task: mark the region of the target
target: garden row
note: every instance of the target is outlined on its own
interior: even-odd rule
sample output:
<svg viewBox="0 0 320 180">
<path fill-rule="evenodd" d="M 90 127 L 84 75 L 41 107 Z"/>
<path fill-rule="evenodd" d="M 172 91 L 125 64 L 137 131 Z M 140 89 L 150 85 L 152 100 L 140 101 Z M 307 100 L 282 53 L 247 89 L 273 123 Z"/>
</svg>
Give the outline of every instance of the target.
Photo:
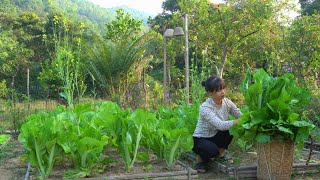
<svg viewBox="0 0 320 180">
<path fill-rule="evenodd" d="M 174 167 L 181 154 L 191 150 L 193 144 L 192 133 L 196 123 L 198 114 L 198 103 L 191 106 L 180 106 L 175 109 L 169 109 L 161 106 L 156 113 L 142 109 L 133 110 L 129 109 L 122 110 L 117 104 L 108 101 L 106 102 L 100 102 L 81 104 L 71 109 L 66 109 L 62 107 L 57 107 L 55 111 L 43 112 L 29 116 L 24 124 L 22 125 L 19 137 L 20 142 L 26 147 L 28 159 L 32 166 L 38 169 L 42 179 L 48 178 L 54 166 L 62 166 L 62 163 L 68 160 L 72 163 L 73 170 L 65 171 L 65 178 L 77 178 L 90 176 L 92 171 L 96 170 L 98 165 L 111 163 L 112 154 L 106 158 L 102 154 L 110 149 L 114 149 L 121 154 L 126 170 L 129 171 L 134 167 L 136 160 L 147 162 L 149 161 L 150 154 L 154 154 L 159 161 L 165 161 L 169 169 Z"/>
</svg>

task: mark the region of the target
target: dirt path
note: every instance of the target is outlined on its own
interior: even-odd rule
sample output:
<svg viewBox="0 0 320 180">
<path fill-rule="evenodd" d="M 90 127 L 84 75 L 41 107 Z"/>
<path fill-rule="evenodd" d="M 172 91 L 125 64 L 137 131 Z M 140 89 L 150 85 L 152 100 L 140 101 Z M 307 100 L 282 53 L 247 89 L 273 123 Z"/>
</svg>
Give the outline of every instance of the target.
<svg viewBox="0 0 320 180">
<path fill-rule="evenodd" d="M 3 147 L 0 151 L 0 180 L 19 180 L 24 179 L 24 176 L 26 172 L 27 166 L 23 163 L 21 159 L 21 155 L 23 154 L 23 148 L 16 138 L 11 138 L 7 145 Z"/>
</svg>

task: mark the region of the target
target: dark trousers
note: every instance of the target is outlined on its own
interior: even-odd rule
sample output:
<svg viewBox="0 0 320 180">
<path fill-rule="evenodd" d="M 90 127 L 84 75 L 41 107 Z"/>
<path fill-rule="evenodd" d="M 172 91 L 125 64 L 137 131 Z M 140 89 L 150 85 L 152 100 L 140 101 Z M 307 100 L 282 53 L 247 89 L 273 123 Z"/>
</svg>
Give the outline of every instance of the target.
<svg viewBox="0 0 320 180">
<path fill-rule="evenodd" d="M 232 140 L 233 136 L 229 134 L 229 131 L 227 130 L 225 131 L 218 131 L 216 135 L 212 137 L 208 138 L 203 138 L 193 137 L 194 141 L 194 146 L 192 150 L 201 157 L 201 159 L 205 162 L 209 161 L 210 159 L 219 155 L 219 148 L 229 149 L 228 148 L 228 147 Z"/>
</svg>

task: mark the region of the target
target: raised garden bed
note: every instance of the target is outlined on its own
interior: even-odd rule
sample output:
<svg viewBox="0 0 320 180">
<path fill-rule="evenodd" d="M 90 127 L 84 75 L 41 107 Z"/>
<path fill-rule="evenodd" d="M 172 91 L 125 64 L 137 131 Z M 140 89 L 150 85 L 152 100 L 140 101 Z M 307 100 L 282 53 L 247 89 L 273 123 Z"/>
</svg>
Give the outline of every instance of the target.
<svg viewBox="0 0 320 180">
<path fill-rule="evenodd" d="M 137 179 L 135 180 L 142 179 L 198 179 L 198 175 L 196 170 L 192 169 L 186 161 L 182 160 L 178 160 L 176 165 L 170 169 L 167 168 L 167 164 L 162 160 L 157 160 L 155 155 L 151 155 L 150 160 L 146 162 L 137 161 L 134 165 L 133 169 L 129 172 L 125 170 L 123 159 L 121 159 L 120 153 L 115 150 L 112 150 L 113 154 L 109 156 L 112 157 L 111 163 L 104 164 L 98 165 L 97 170 L 91 173 L 90 173 L 89 177 L 83 178 L 75 178 L 77 179 L 92 180 L 109 179 L 107 180 L 118 179 Z M 55 166 L 52 171 L 49 180 L 64 179 L 64 171 L 73 168 L 67 160 L 62 163 L 60 161 L 61 167 Z M 31 172 L 27 172 L 31 180 L 36 178 L 38 176 L 36 168 L 31 168 Z M 105 154 L 110 154 L 110 151 L 106 151 Z"/>
<path fill-rule="evenodd" d="M 150 162 L 149 164 L 153 164 L 154 168 L 149 170 L 142 170 L 145 168 L 144 163 L 137 163 L 133 171 L 129 172 L 125 172 L 122 167 L 113 167 L 107 171 L 101 173 L 97 173 L 88 178 L 79 178 L 85 180 L 106 180 L 104 179 L 112 180 L 121 179 L 125 180 L 125 179 L 129 180 L 147 179 L 149 178 L 152 179 L 198 179 L 197 171 L 187 166 L 183 162 L 179 162 L 174 169 L 169 170 L 165 168 L 165 163 Z M 63 168 L 56 167 L 51 174 L 53 174 L 49 178 L 49 180 L 63 179 Z M 36 176 L 31 174 L 29 179 L 35 179 Z"/>
</svg>

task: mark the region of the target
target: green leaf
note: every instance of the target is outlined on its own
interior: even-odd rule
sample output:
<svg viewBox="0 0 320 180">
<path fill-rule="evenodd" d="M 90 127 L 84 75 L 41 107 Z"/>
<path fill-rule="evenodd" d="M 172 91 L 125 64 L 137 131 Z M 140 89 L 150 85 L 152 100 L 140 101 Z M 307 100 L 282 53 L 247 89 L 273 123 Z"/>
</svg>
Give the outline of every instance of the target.
<svg viewBox="0 0 320 180">
<path fill-rule="evenodd" d="M 130 133 L 131 132 L 126 132 L 126 137 L 124 138 L 126 138 L 125 142 L 127 145 L 131 145 L 133 142 L 132 137 Z"/>
<path fill-rule="evenodd" d="M 278 125 L 277 128 L 281 131 L 289 134 L 293 134 L 292 130 L 288 128 Z"/>
<path fill-rule="evenodd" d="M 137 160 L 141 161 L 145 163 L 149 161 L 149 154 L 146 152 L 141 152 L 137 153 Z"/>
<path fill-rule="evenodd" d="M 299 120 L 299 114 L 295 113 L 291 113 L 288 117 L 288 121 L 292 124 L 297 121 Z"/>
<path fill-rule="evenodd" d="M 245 129 L 251 129 L 252 125 L 251 127 L 250 123 L 245 123 L 247 124 L 243 124 L 242 127 Z"/>
<path fill-rule="evenodd" d="M 154 168 L 153 167 L 151 164 L 146 165 L 148 166 L 143 166 L 143 171 L 148 171 Z"/>
<path fill-rule="evenodd" d="M 314 127 L 316 127 L 314 125 L 308 122 L 304 121 L 295 121 L 293 124 L 294 126 L 299 127 L 308 127 L 312 129 Z"/>
<path fill-rule="evenodd" d="M 270 122 L 271 123 L 275 125 L 279 122 L 278 121 L 273 119 L 271 119 Z"/>
<path fill-rule="evenodd" d="M 255 140 L 260 143 L 264 143 L 269 142 L 271 138 L 269 137 L 271 136 L 263 133 L 259 133 L 256 137 Z"/>
<path fill-rule="evenodd" d="M 9 135 L 3 134 L 1 134 L 0 137 L 0 145 L 4 144 L 9 137 Z"/>
<path fill-rule="evenodd" d="M 309 131 L 307 127 L 303 127 L 305 128 L 299 128 L 295 138 L 295 142 L 299 143 L 300 142 L 304 142 L 309 136 Z"/>
</svg>

